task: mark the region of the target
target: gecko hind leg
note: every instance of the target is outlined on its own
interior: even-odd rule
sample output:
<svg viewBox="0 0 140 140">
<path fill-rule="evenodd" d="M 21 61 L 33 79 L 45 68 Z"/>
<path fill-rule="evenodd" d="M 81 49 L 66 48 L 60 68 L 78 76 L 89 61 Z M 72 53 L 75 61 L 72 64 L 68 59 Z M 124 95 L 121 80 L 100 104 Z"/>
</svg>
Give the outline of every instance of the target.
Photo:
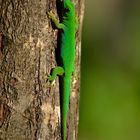
<svg viewBox="0 0 140 140">
<path fill-rule="evenodd" d="M 52 70 L 52 74 L 48 76 L 47 80 L 48 79 L 50 81 L 54 81 L 56 79 L 57 75 L 62 76 L 64 73 L 64 69 L 62 67 L 58 66 L 56 67 Z"/>
</svg>

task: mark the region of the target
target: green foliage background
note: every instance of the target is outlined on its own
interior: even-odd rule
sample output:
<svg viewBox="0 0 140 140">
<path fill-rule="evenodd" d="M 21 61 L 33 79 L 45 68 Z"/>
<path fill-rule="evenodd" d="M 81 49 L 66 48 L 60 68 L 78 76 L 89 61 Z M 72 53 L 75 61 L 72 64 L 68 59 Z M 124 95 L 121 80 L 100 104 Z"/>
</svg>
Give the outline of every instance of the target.
<svg viewBox="0 0 140 140">
<path fill-rule="evenodd" d="M 81 64 L 82 62 L 81 73 L 81 90 L 80 113 L 79 136 L 79 140 L 140 140 L 140 1 L 116 0 L 86 0 L 85 6 L 86 6 L 84 21 L 82 41 L 82 57 Z"/>
</svg>

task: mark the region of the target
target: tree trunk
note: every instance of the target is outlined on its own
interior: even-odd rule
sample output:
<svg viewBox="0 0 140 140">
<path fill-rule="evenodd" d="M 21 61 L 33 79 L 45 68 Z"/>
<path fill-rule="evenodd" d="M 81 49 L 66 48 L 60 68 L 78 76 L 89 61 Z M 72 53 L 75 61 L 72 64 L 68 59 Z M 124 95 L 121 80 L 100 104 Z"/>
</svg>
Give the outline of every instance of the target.
<svg viewBox="0 0 140 140">
<path fill-rule="evenodd" d="M 47 74 L 49 74 L 51 69 L 56 66 L 55 52 L 57 45 L 57 31 L 52 28 L 50 21 L 46 13 L 52 9 L 57 14 L 56 4 L 56 0 L 0 0 L 0 140 L 61 140 L 61 122 L 60 115 L 59 82 L 57 78 L 53 86 L 47 83 L 45 78 Z M 68 129 L 68 140 L 76 140 L 77 136 L 78 116 L 79 96 L 80 74 L 81 36 L 81 28 L 83 16 L 83 0 L 75 0 L 75 4 L 76 12 L 78 16 L 79 26 L 76 36 L 76 54 L 75 69 L 76 73 L 72 80 L 72 84 L 70 102 L 69 108 Z"/>
</svg>

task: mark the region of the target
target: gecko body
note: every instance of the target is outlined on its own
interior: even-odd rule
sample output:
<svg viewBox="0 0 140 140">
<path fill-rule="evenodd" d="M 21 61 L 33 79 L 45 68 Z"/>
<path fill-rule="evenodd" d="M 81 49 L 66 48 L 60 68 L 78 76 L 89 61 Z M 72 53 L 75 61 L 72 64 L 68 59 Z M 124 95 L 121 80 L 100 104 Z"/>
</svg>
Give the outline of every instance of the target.
<svg viewBox="0 0 140 140">
<path fill-rule="evenodd" d="M 61 94 L 63 94 L 59 96 L 62 96 L 61 111 L 61 115 L 62 133 L 62 139 L 65 140 L 67 139 L 67 120 L 68 116 L 69 100 L 71 90 L 71 81 L 72 75 L 74 71 L 75 52 L 75 35 L 77 28 L 78 24 L 76 14 L 75 16 L 75 12 L 74 3 L 70 1 L 72 0 L 64 0 L 63 3 L 62 21 L 61 23 L 56 19 L 55 15 L 51 12 L 48 13 L 48 14 L 50 18 L 58 29 L 61 30 L 60 39 L 60 52 L 61 66 L 57 66 L 57 67 L 53 69 L 52 73 L 48 78 L 49 81 L 53 81 L 56 77 L 57 75 L 62 76 L 62 89 Z"/>
</svg>

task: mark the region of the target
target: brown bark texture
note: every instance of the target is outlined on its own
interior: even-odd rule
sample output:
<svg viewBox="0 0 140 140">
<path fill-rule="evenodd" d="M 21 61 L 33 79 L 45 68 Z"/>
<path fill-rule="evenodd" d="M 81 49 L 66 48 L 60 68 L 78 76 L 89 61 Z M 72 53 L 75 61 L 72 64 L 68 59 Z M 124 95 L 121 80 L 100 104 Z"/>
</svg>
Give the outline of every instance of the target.
<svg viewBox="0 0 140 140">
<path fill-rule="evenodd" d="M 53 28 L 49 18 L 46 13 L 51 10 L 57 15 L 58 14 L 56 3 L 60 1 L 58 0 L 0 0 L 0 140 L 61 140 L 61 130 L 60 105 L 59 82 L 58 77 L 54 82 L 52 86 L 46 80 L 46 75 L 49 74 L 51 69 L 57 65 L 56 60 L 55 54 L 57 46 L 57 33 L 58 31 Z M 77 140 L 78 124 L 79 97 L 80 81 L 80 66 L 81 44 L 81 31 L 84 7 L 84 0 L 74 0 L 75 7 L 77 16 L 78 16 L 79 26 L 78 30 L 76 34 L 76 49 L 75 72 L 75 76 L 73 76 L 71 84 L 71 92 L 69 108 L 68 127 L 68 140 Z"/>
</svg>

